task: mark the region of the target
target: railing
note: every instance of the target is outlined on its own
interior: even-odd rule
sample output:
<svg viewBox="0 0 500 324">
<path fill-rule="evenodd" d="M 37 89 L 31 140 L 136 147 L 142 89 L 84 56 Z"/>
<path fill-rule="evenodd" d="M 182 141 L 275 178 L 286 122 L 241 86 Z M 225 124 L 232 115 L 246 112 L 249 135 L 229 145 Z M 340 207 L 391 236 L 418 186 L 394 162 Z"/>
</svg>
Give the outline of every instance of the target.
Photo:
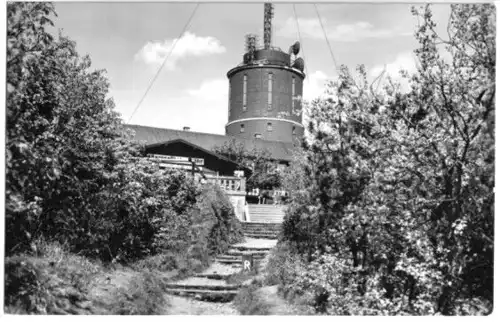
<svg viewBox="0 0 500 324">
<path fill-rule="evenodd" d="M 207 176 L 207 182 L 212 183 L 218 184 L 223 190 L 230 191 L 241 191 L 245 192 L 246 187 L 246 183 L 245 178 L 234 177 L 228 176 Z"/>
</svg>

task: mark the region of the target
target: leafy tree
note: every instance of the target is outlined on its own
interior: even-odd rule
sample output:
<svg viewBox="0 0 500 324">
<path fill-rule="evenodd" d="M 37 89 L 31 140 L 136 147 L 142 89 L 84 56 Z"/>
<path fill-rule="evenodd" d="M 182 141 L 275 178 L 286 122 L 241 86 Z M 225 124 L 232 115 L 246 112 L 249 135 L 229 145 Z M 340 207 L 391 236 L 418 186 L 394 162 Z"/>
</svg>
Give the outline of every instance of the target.
<svg viewBox="0 0 500 324">
<path fill-rule="evenodd" d="M 297 282 L 308 287 L 322 287 L 315 296 L 318 309 L 333 313 L 351 313 L 371 314 L 379 312 L 428 314 L 437 312 L 447 314 L 475 312 L 471 307 L 479 297 L 492 302 L 493 240 L 493 200 L 495 61 L 495 13 L 493 5 L 453 5 L 448 27 L 448 39 L 443 40 L 437 34 L 429 5 L 412 11 L 421 21 L 415 34 L 420 46 L 415 52 L 419 60 L 418 72 L 412 75 L 403 71 L 402 75 L 410 84 L 409 92 L 404 92 L 397 82 L 390 80 L 381 93 L 376 92 L 367 80 L 364 68 L 359 66 L 357 81 L 344 66 L 337 81 L 329 84 L 330 99 L 313 101 L 309 129 L 313 139 L 311 144 L 304 143 L 307 162 L 302 169 L 308 180 L 307 195 L 295 195 L 284 226 L 284 238 L 308 256 L 312 277 L 298 277 Z"/>
<path fill-rule="evenodd" d="M 127 154 L 130 149 L 121 138 L 122 133 L 118 116 L 113 110 L 113 102 L 107 98 L 108 83 L 102 71 L 89 71 L 91 62 L 87 56 L 80 58 L 75 49 L 75 43 L 62 35 L 56 40 L 46 30 L 46 26 L 53 24 L 49 17 L 56 14 L 51 3 L 9 3 L 7 9 L 7 136 L 6 181 L 7 251 L 13 251 L 29 244 L 31 238 L 38 233 L 49 233 L 56 230 L 73 229 L 77 224 L 82 225 L 84 230 L 95 215 L 89 207 L 106 179 L 106 171 L 112 168 L 120 154 Z"/>
<path fill-rule="evenodd" d="M 271 160 L 271 153 L 267 150 L 259 149 L 255 146 L 251 149 L 246 148 L 243 143 L 237 141 L 233 137 L 230 141 L 226 141 L 222 146 L 215 146 L 214 149 L 215 152 L 224 156 L 239 164 L 248 168 L 253 171 L 247 178 L 247 189 L 251 190 L 254 188 L 272 190 L 280 187 L 281 183 L 281 178 L 277 170 L 276 163 Z"/>
</svg>

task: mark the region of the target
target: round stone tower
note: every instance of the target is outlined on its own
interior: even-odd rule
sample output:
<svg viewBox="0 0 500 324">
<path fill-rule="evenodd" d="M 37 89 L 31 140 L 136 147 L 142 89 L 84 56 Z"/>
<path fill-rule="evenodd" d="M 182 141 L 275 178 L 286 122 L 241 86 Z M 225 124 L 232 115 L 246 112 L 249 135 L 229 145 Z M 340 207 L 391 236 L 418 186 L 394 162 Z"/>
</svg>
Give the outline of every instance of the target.
<svg viewBox="0 0 500 324">
<path fill-rule="evenodd" d="M 302 109 L 300 100 L 302 96 L 304 75 L 303 71 L 304 61 L 300 58 L 291 61 L 292 52 L 298 54 L 298 43 L 290 48 L 290 54 L 284 52 L 279 49 L 270 46 L 270 33 L 266 36 L 266 17 L 269 22 L 271 17 L 267 17 L 265 12 L 264 47 L 259 49 L 255 47 L 256 35 L 246 35 L 246 41 L 247 45 L 246 52 L 243 57 L 243 63 L 232 69 L 227 74 L 229 81 L 229 103 L 228 122 L 226 126 L 226 135 L 236 136 L 249 139 L 256 138 L 275 141 L 291 142 L 304 135 L 304 128 L 302 124 Z"/>
</svg>

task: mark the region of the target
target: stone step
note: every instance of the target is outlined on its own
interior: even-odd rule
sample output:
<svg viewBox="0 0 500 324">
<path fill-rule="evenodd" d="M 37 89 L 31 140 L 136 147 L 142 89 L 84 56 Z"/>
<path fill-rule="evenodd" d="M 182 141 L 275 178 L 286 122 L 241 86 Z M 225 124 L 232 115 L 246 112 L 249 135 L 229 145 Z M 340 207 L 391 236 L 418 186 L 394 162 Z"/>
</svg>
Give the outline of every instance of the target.
<svg viewBox="0 0 500 324">
<path fill-rule="evenodd" d="M 261 225 L 266 226 L 271 224 L 266 223 L 251 221 L 244 221 L 246 222 L 241 222 L 241 223 L 244 227 L 247 226 L 257 226 Z M 278 226 L 277 224 L 273 224 L 273 226 Z"/>
<path fill-rule="evenodd" d="M 280 230 L 265 230 L 267 229 L 259 230 L 253 229 L 249 230 L 245 229 L 242 231 L 246 234 L 247 233 L 270 234 L 277 234 L 281 232 Z"/>
<path fill-rule="evenodd" d="M 223 255 L 231 256 L 235 256 L 240 257 L 243 255 L 245 255 L 252 254 L 254 258 L 258 257 L 257 258 L 263 257 L 269 253 L 267 251 L 257 250 L 242 250 L 232 249 L 228 251 Z"/>
<path fill-rule="evenodd" d="M 281 217 L 285 215 L 285 214 L 286 213 L 277 211 L 269 210 L 262 210 L 254 209 L 250 209 L 248 210 L 251 215 L 259 214 L 266 215 L 274 215 L 279 216 Z"/>
<path fill-rule="evenodd" d="M 238 246 L 232 246 L 232 249 L 234 249 L 242 251 L 264 251 L 266 252 L 271 250 L 273 248 L 269 247 L 260 247 Z"/>
<path fill-rule="evenodd" d="M 244 229 L 262 228 L 271 229 L 278 229 L 282 227 L 282 224 L 273 223 L 263 222 L 257 222 L 253 223 L 247 222 L 248 223 L 244 223 L 242 227 Z"/>
<path fill-rule="evenodd" d="M 284 213 L 280 213 L 269 211 L 251 210 L 249 210 L 249 213 L 252 215 L 260 214 L 261 215 L 273 215 L 277 216 L 282 217 L 286 214 Z"/>
<path fill-rule="evenodd" d="M 244 225 L 241 227 L 245 230 L 246 229 L 261 229 L 276 230 L 280 230 L 282 226 L 282 224 L 276 223 L 259 223 L 251 224 L 247 223 L 250 225 Z"/>
<path fill-rule="evenodd" d="M 276 239 L 278 238 L 278 234 L 244 234 L 247 236 L 254 238 L 259 238 L 272 239 Z"/>
<path fill-rule="evenodd" d="M 227 261 L 242 262 L 242 257 L 237 255 L 220 255 L 222 256 L 217 256 L 216 260 L 219 261 L 223 261 L 223 262 Z M 265 258 L 267 256 L 265 255 L 253 255 L 253 259 L 256 260 L 261 260 Z"/>
<path fill-rule="evenodd" d="M 259 221 L 265 220 L 269 222 L 269 223 L 276 224 L 281 224 L 283 223 L 283 219 L 268 219 L 258 218 Z"/>
<path fill-rule="evenodd" d="M 286 208 L 286 207 L 275 206 L 271 205 L 264 205 L 252 204 L 248 204 L 248 209 L 253 210 L 262 210 L 280 212 L 285 212 Z"/>
<path fill-rule="evenodd" d="M 211 279 L 218 280 L 225 280 L 231 276 L 233 274 L 227 274 L 229 273 L 224 274 L 212 273 L 213 274 L 207 273 L 197 273 L 199 274 L 195 274 L 194 277 Z"/>
<path fill-rule="evenodd" d="M 280 232 L 280 230 L 276 230 L 262 229 L 243 229 L 244 233 L 253 233 L 270 234 L 275 234 Z"/>
<path fill-rule="evenodd" d="M 274 214 L 278 215 L 282 215 L 286 214 L 284 211 L 280 210 L 267 209 L 249 208 L 248 210 L 251 212 L 259 213 Z"/>
<path fill-rule="evenodd" d="M 263 229 L 243 229 L 243 232 L 246 233 L 267 233 L 269 234 L 278 233 L 282 231 L 277 229 L 276 230 L 264 229 Z"/>
<path fill-rule="evenodd" d="M 237 290 L 242 286 L 238 285 L 230 285 L 226 284 L 224 280 L 216 280 L 222 282 L 218 285 L 214 284 L 205 284 L 201 283 L 197 284 L 171 283 L 164 284 L 166 289 L 177 289 L 200 290 L 223 291 Z M 193 279 L 205 279 L 200 277 L 190 278 Z M 209 280 L 214 280 L 212 279 L 206 279 Z"/>
<path fill-rule="evenodd" d="M 189 296 L 194 297 L 201 300 L 213 302 L 231 302 L 238 293 L 238 290 L 209 290 L 187 289 L 182 289 L 174 288 L 172 289 L 166 289 L 165 292 L 169 294 L 181 296 Z"/>
<path fill-rule="evenodd" d="M 229 260 L 241 261 L 241 257 L 236 256 L 222 255 L 218 255 L 216 258 L 216 260 L 220 260 L 224 261 Z"/>
<path fill-rule="evenodd" d="M 285 214 L 283 213 L 268 212 L 264 211 L 259 211 L 251 210 L 249 211 L 252 216 L 255 215 L 275 216 L 278 217 L 284 217 Z"/>
<path fill-rule="evenodd" d="M 243 229 L 243 232 L 246 233 L 261 233 L 268 234 L 279 233 L 282 231 L 280 230 L 273 230 L 265 229 L 261 230 L 255 229 Z"/>
<path fill-rule="evenodd" d="M 222 259 L 216 258 L 215 261 L 220 263 L 223 264 L 241 264 L 241 259 Z"/>
<path fill-rule="evenodd" d="M 245 233 L 245 236 L 255 238 L 261 238 L 266 239 L 264 238 L 271 239 L 277 239 L 277 238 L 279 235 L 279 233 Z M 271 238 L 268 238 L 269 237 Z"/>
<path fill-rule="evenodd" d="M 241 266 L 242 262 L 242 259 L 240 258 L 216 258 L 215 261 L 220 263 L 223 264 L 230 264 L 237 265 Z M 261 263 L 264 258 L 264 257 L 262 258 L 254 258 L 254 262 L 259 263 L 260 261 Z"/>
<path fill-rule="evenodd" d="M 243 231 L 246 232 L 264 232 L 275 233 L 279 233 L 281 230 L 281 228 L 263 228 L 256 227 L 252 228 L 243 228 Z"/>
</svg>

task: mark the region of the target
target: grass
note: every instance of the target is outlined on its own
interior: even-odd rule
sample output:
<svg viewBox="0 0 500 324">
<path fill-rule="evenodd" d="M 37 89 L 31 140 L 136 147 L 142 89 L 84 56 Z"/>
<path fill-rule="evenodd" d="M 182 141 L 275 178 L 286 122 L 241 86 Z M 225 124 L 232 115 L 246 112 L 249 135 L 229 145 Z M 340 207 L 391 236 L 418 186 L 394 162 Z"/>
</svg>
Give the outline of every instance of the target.
<svg viewBox="0 0 500 324">
<path fill-rule="evenodd" d="M 233 304 L 240 313 L 242 315 L 270 315 L 271 307 L 260 295 L 258 290 L 259 288 L 257 284 L 253 284 L 241 288 L 240 291 L 233 301 Z"/>
<path fill-rule="evenodd" d="M 65 247 L 56 243 L 37 242 L 37 251 L 34 255 L 22 254 L 5 258 L 5 312 L 11 314 L 143 314 L 161 314 L 169 303 L 164 296 L 162 278 L 157 273 L 144 269 L 138 271 L 128 267 L 110 267 L 84 257 L 69 253 Z"/>
<path fill-rule="evenodd" d="M 165 295 L 162 281 L 156 274 L 146 271 L 145 272 L 137 273 L 130 279 L 126 288 L 122 287 L 115 290 L 112 294 L 112 301 L 109 305 L 110 314 L 121 315 L 160 315 L 164 313 L 166 307 L 168 307 L 168 300 Z"/>
<path fill-rule="evenodd" d="M 180 280 L 202 271 L 210 265 L 211 258 L 207 257 L 201 258 L 195 258 L 189 255 L 172 253 L 165 253 L 147 257 L 147 258 L 138 261 L 131 265 L 132 268 L 137 271 L 158 271 L 163 273 L 165 278 L 166 276 L 171 280 Z"/>
</svg>

